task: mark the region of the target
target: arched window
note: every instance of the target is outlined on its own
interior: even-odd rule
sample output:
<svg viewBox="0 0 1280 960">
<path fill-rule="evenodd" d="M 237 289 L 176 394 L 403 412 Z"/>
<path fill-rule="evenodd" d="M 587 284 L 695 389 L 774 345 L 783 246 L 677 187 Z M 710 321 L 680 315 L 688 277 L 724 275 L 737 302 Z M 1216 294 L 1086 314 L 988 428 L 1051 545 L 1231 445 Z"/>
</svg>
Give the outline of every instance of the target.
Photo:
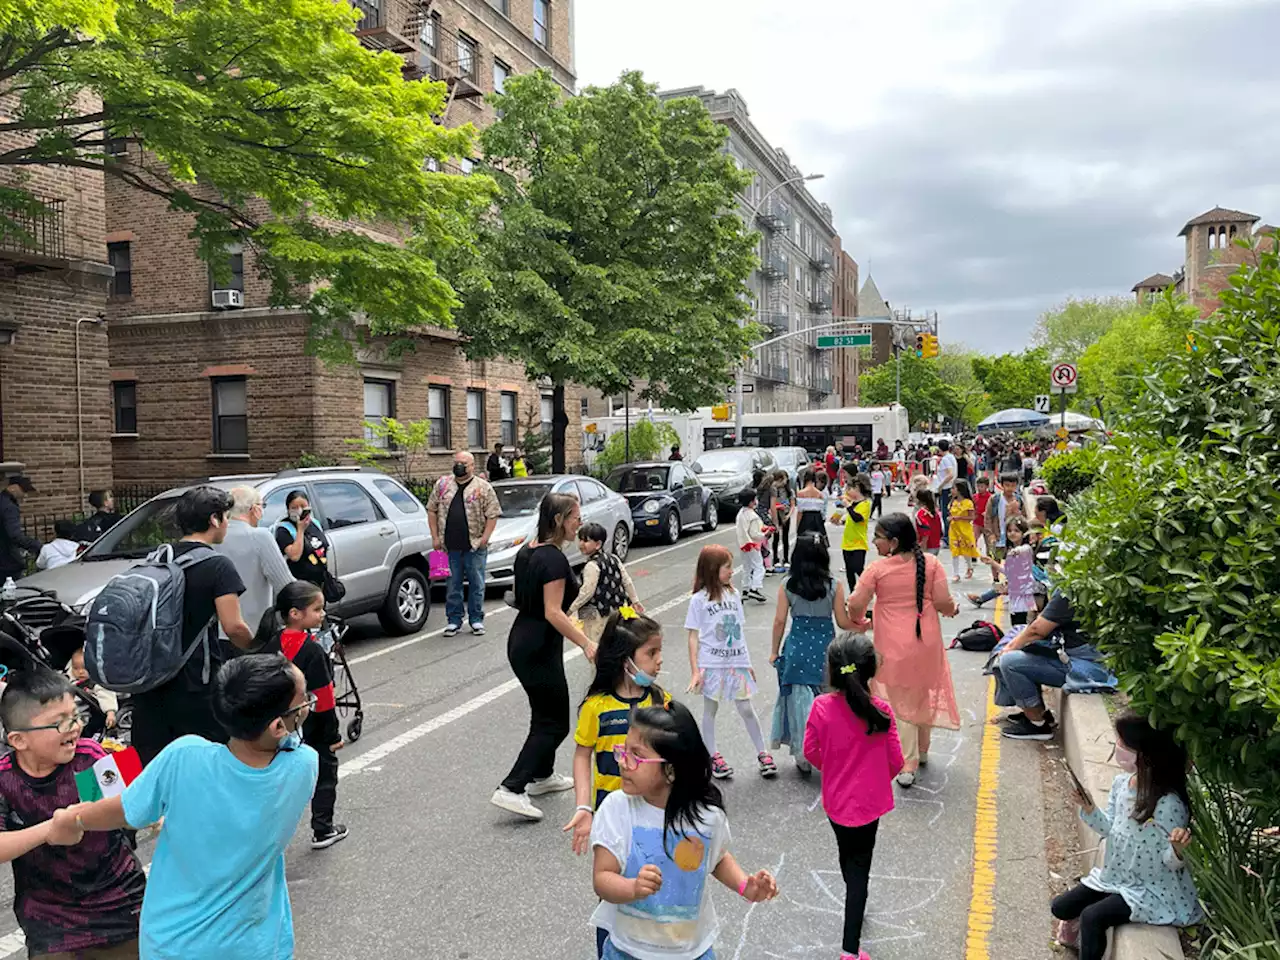
<svg viewBox="0 0 1280 960">
<path fill-rule="evenodd" d="M 1217 239 L 1217 234 L 1216 229 L 1210 228 L 1207 239 L 1207 248 L 1211 250 L 1216 247 Z"/>
</svg>

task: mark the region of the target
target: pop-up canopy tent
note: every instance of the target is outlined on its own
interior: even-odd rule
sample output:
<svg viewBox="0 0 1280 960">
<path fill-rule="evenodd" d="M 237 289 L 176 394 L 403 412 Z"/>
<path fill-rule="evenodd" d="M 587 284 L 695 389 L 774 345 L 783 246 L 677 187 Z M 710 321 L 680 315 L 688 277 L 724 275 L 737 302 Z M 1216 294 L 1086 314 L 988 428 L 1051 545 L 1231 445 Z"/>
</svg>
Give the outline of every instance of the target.
<svg viewBox="0 0 1280 960">
<path fill-rule="evenodd" d="M 1100 421 L 1074 411 L 1066 411 L 1065 416 L 1065 428 L 1072 433 L 1080 433 L 1097 430 L 1105 430 L 1105 425 Z M 1053 414 L 1046 423 L 1037 429 L 1037 434 L 1048 435 L 1059 429 L 1063 422 L 1061 414 Z"/>
<path fill-rule="evenodd" d="M 1049 423 L 1049 417 L 1029 409 L 1021 408 L 1010 408 L 993 413 L 978 424 L 977 429 L 979 433 L 987 434 L 1003 432 L 1020 432 L 1034 429 Z"/>
</svg>

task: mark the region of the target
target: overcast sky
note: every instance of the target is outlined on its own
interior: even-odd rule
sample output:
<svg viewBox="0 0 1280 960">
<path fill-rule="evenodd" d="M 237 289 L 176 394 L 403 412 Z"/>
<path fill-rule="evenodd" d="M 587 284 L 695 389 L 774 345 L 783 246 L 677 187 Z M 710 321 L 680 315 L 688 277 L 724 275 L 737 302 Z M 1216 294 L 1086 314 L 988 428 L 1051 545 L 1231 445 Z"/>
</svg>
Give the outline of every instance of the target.
<svg viewBox="0 0 1280 960">
<path fill-rule="evenodd" d="M 1069 296 L 1123 294 L 1152 272 L 1171 272 L 1182 264 L 1181 226 L 1214 205 L 1244 210 L 1280 223 L 1280 120 L 1274 63 L 1280 30 L 1280 0 L 1075 0 L 1059 5 L 1012 0 L 793 0 L 789 3 L 760 0 L 575 0 L 579 86 L 610 83 L 624 69 L 638 68 L 662 87 L 736 88 L 745 97 L 755 124 L 805 172 L 825 173 L 810 189 L 832 206 L 844 245 L 894 306 L 939 310 L 942 339 L 989 351 L 1023 347 L 1039 314 Z"/>
</svg>

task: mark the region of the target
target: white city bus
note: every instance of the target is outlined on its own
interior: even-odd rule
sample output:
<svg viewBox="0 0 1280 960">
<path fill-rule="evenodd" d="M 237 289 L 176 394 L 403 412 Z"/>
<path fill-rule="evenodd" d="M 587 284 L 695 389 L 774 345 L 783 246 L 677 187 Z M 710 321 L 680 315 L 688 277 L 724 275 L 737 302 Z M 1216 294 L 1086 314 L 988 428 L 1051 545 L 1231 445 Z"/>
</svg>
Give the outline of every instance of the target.
<svg viewBox="0 0 1280 960">
<path fill-rule="evenodd" d="M 729 445 L 741 445 L 764 448 L 785 447 L 804 447 L 812 453 L 819 453 L 839 440 L 849 447 L 859 443 L 864 449 L 872 449 L 882 438 L 892 451 L 897 440 L 907 442 L 910 427 L 907 410 L 897 403 L 882 407 L 821 409 L 779 413 L 753 413 L 743 415 L 743 438 L 735 442 L 733 423 L 707 423 L 703 429 L 703 445 L 705 449 L 716 449 Z"/>
</svg>

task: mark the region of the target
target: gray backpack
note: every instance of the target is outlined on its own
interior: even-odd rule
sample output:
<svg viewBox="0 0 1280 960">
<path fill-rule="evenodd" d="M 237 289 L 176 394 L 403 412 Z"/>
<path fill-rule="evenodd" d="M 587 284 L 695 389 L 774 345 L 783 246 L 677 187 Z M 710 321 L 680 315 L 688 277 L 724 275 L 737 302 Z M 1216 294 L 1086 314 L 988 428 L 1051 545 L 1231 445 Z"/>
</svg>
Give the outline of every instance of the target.
<svg viewBox="0 0 1280 960">
<path fill-rule="evenodd" d="M 85 666 L 93 682 L 114 692 L 136 694 L 153 690 L 173 679 L 200 647 L 204 649 L 203 683 L 209 683 L 211 671 L 210 623 L 187 648 L 183 649 L 183 614 L 186 570 L 219 554 L 203 544 L 176 557 L 173 545 L 166 544 L 139 564 L 110 579 L 92 603 L 86 618 Z"/>
</svg>

